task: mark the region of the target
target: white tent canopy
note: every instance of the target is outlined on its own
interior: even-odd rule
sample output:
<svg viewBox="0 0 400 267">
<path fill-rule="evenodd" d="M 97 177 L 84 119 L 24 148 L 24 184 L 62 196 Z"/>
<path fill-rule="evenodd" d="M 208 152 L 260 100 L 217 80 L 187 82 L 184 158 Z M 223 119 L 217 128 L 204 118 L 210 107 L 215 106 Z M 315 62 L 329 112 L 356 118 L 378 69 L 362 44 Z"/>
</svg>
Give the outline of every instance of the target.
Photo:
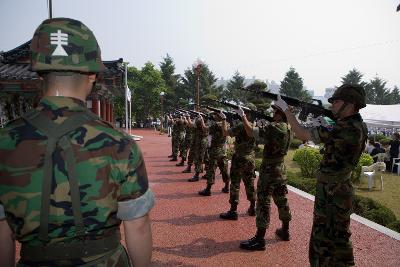
<svg viewBox="0 0 400 267">
<path fill-rule="evenodd" d="M 400 128 L 400 104 L 392 105 L 377 105 L 367 104 L 367 106 L 359 111 L 364 121 L 368 127 L 387 128 Z"/>
</svg>

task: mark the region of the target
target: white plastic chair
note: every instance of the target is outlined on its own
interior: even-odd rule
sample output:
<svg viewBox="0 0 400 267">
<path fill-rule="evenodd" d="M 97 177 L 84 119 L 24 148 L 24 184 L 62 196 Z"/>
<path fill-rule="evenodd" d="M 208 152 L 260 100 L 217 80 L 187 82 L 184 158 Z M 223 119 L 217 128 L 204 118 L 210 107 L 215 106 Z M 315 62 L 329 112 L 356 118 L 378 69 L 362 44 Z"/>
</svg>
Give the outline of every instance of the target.
<svg viewBox="0 0 400 267">
<path fill-rule="evenodd" d="M 387 166 L 383 163 L 374 163 L 373 165 L 369 166 L 362 166 L 362 174 L 368 177 L 368 188 L 370 192 L 372 188 L 373 187 L 375 182 L 374 179 L 378 174 L 379 176 L 379 177 L 381 185 L 381 190 L 383 191 L 384 186 L 383 185 L 383 181 L 382 172 L 386 167 Z M 379 164 L 384 164 L 381 166 L 377 164 Z"/>
<path fill-rule="evenodd" d="M 398 158 L 393 158 L 392 161 L 392 167 L 391 172 L 393 172 L 395 166 L 397 166 L 397 175 L 400 175 L 400 157 Z"/>
</svg>

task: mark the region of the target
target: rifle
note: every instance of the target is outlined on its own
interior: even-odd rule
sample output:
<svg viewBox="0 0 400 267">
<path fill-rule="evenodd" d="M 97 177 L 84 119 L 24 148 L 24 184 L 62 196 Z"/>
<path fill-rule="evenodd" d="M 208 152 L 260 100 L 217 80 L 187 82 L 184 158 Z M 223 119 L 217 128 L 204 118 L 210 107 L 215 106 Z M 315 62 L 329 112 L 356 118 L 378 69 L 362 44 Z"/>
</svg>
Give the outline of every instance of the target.
<svg viewBox="0 0 400 267">
<path fill-rule="evenodd" d="M 258 111 L 256 111 L 245 106 L 240 106 L 243 110 L 244 111 L 250 114 L 251 114 L 254 119 L 263 119 L 268 121 L 271 122 L 273 121 L 273 118 L 265 114 Z M 232 104 L 232 103 L 221 100 L 213 100 L 213 101 L 221 104 L 232 108 L 234 109 L 238 109 L 239 107 L 239 105 Z"/>
<path fill-rule="evenodd" d="M 204 118 L 209 119 L 213 119 L 212 116 L 207 115 L 209 114 L 204 114 L 204 113 L 192 110 L 176 109 L 180 112 L 181 112 L 185 115 L 189 113 L 190 114 L 195 117 L 202 116 Z"/>
<path fill-rule="evenodd" d="M 223 110 L 209 106 L 202 106 L 207 109 L 218 113 L 222 112 L 226 117 L 228 122 L 231 122 L 235 120 L 241 120 L 240 116 L 238 114 L 231 112 Z"/>
<path fill-rule="evenodd" d="M 298 99 L 282 95 L 281 97 L 288 105 L 298 107 L 302 109 L 299 115 L 299 119 L 303 121 L 307 121 L 308 114 L 312 114 L 315 117 L 324 116 L 328 117 L 333 120 L 335 119 L 331 110 L 326 109 L 322 106 L 322 102 L 320 100 L 314 99 L 313 100 L 318 102 L 318 104 L 314 104 L 302 101 Z M 247 92 L 251 92 L 273 100 L 277 100 L 278 94 L 271 93 L 266 91 L 260 91 L 249 88 L 255 87 L 250 85 L 246 88 L 239 88 L 239 89 Z"/>
</svg>

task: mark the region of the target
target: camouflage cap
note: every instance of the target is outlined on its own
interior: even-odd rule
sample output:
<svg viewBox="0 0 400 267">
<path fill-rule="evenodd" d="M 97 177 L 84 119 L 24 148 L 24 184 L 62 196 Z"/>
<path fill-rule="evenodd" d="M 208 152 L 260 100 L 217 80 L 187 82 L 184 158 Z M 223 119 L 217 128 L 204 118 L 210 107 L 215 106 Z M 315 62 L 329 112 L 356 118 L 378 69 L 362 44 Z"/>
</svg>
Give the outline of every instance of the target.
<svg viewBox="0 0 400 267">
<path fill-rule="evenodd" d="M 98 73 L 104 71 L 105 67 L 102 62 L 101 57 L 101 52 L 99 46 L 95 37 L 91 30 L 79 21 L 67 18 L 55 18 L 43 21 L 36 30 L 32 39 L 31 48 L 31 66 L 33 71 L 41 72 L 56 71 L 72 71 L 88 73 Z"/>
<path fill-rule="evenodd" d="M 335 100 L 342 100 L 345 102 L 351 103 L 355 104 L 359 108 L 364 108 L 366 105 L 366 97 L 364 88 L 360 85 L 343 84 L 342 86 L 338 87 L 332 96 L 328 100 L 329 103 L 331 103 Z"/>
</svg>

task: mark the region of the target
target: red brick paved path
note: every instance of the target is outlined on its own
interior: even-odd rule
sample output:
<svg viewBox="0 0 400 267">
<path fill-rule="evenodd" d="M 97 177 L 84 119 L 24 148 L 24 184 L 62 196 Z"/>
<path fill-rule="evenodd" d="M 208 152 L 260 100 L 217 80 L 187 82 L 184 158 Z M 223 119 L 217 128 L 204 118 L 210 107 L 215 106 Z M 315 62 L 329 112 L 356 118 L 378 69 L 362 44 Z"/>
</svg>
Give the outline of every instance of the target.
<svg viewBox="0 0 400 267">
<path fill-rule="evenodd" d="M 143 152 L 151 187 L 156 196 L 156 204 L 151 213 L 154 246 L 152 266 L 162 267 L 167 266 L 180 266 L 184 267 L 207 266 L 308 266 L 308 244 L 312 222 L 313 202 L 290 191 L 288 196 L 293 218 L 291 225 L 292 240 L 288 242 L 279 241 L 274 234 L 275 229 L 280 226 L 276 207 L 272 205 L 271 225 L 267 233 L 267 250 L 260 252 L 247 252 L 238 248 L 240 241 L 252 237 L 255 232 L 255 217 L 250 217 L 245 214 L 248 204 L 245 196 L 242 183 L 241 188 L 240 203 L 238 207 L 239 221 L 224 221 L 219 219 L 219 213 L 229 210 L 228 195 L 221 193 L 222 183 L 220 175 L 216 178 L 216 183 L 212 189 L 213 194 L 209 197 L 201 197 L 196 193 L 205 187 L 205 179 L 195 183 L 190 183 L 186 181 L 191 175 L 181 173 L 184 167 L 176 167 L 174 162 L 169 162 L 167 156 L 171 153 L 170 139 L 165 135 L 160 135 L 152 130 L 132 130 L 135 135 L 143 135 L 144 139 L 138 142 Z M 400 242 L 355 221 L 352 221 L 351 226 L 355 257 L 357 266 L 400 266 Z"/>
</svg>

